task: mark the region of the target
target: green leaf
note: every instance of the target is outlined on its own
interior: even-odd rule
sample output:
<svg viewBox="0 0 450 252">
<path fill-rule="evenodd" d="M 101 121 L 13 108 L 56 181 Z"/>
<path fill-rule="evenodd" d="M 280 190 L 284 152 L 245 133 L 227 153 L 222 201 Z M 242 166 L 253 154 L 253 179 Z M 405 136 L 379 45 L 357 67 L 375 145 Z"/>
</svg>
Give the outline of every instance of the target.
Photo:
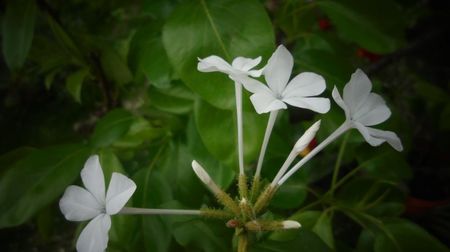
<svg viewBox="0 0 450 252">
<path fill-rule="evenodd" d="M 5 14 L 3 18 L 2 37 L 2 48 L 6 63 L 11 70 L 16 70 L 22 67 L 26 59 L 31 46 L 33 38 L 37 7 L 34 0 L 16 0 L 14 1 L 7 1 Z"/>
<path fill-rule="evenodd" d="M 314 233 L 305 229 L 295 230 L 295 236 L 291 240 L 287 241 L 274 241 L 268 240 L 260 242 L 250 249 L 251 252 L 274 252 L 297 251 L 310 251 L 331 252 L 332 250 Z"/>
<path fill-rule="evenodd" d="M 290 209 L 298 207 L 303 203 L 306 198 L 307 194 L 306 187 L 307 178 L 305 173 L 301 173 L 303 174 L 299 176 L 294 176 L 280 187 L 277 191 L 275 195 L 270 204 L 272 206 L 279 208 L 286 209 Z"/>
<path fill-rule="evenodd" d="M 89 69 L 83 68 L 69 75 L 66 80 L 66 87 L 68 91 L 72 96 L 75 100 L 76 102 L 81 103 L 81 91 L 83 82 L 89 73 Z"/>
<path fill-rule="evenodd" d="M 195 107 L 194 115 L 197 129 L 202 140 L 207 149 L 214 157 L 230 166 L 236 167 L 237 154 L 237 146 L 235 118 L 235 114 L 231 111 L 218 109 L 204 102 L 197 101 Z M 243 112 L 243 117 L 244 153 L 244 158 L 246 162 L 254 160 L 259 152 L 266 122 L 265 117 L 257 115 L 254 113 L 247 113 Z"/>
<path fill-rule="evenodd" d="M 332 219 L 330 215 L 329 215 L 327 211 L 324 211 L 319 217 L 312 230 L 331 248 L 334 249 L 334 241 L 332 225 Z"/>
<path fill-rule="evenodd" d="M 172 189 L 168 181 L 158 172 L 150 169 L 153 168 L 149 168 L 145 169 L 142 169 L 133 176 L 133 180 L 137 183 L 138 188 L 134 196 L 136 206 L 143 207 L 158 208 L 164 203 L 169 202 L 172 198 Z M 144 238 L 144 244 L 147 250 L 161 252 L 168 251 L 172 238 L 172 234 L 169 222 L 166 218 L 168 216 L 142 216 L 140 219 L 141 225 L 140 223 Z"/>
<path fill-rule="evenodd" d="M 128 83 L 133 80 L 133 76 L 128 67 L 125 60 L 121 58 L 119 54 L 113 49 L 105 46 L 101 52 L 101 56 L 100 61 L 101 61 L 101 65 L 108 79 L 115 82 L 118 85 L 123 85 Z"/>
<path fill-rule="evenodd" d="M 238 56 L 251 57 L 262 56 L 266 58 L 272 53 L 274 38 L 273 29 L 269 19 L 262 5 L 258 1 L 220 0 L 209 1 L 202 0 L 198 1 L 186 1 L 178 6 L 173 12 L 163 29 L 163 43 L 173 67 L 186 84 L 208 102 L 220 108 L 232 108 L 234 104 L 234 88 L 231 80 L 223 73 L 202 73 L 197 70 L 198 57 L 203 58 L 212 55 L 217 55 L 229 61 Z"/>
<path fill-rule="evenodd" d="M 112 144 L 121 137 L 125 135 L 128 131 L 134 118 L 134 116 L 129 112 L 125 110 L 121 109 L 116 109 L 111 111 L 98 121 L 93 134 L 90 140 L 94 147 L 104 147 Z"/>
<path fill-rule="evenodd" d="M 408 252 L 412 251 L 419 252 L 426 252 L 430 251 L 437 252 L 446 252 L 450 251 L 446 246 L 419 226 L 405 219 L 394 219 L 396 220 L 386 221 L 384 224 L 385 229 L 389 231 L 394 239 L 395 243 L 385 235 L 383 234 L 378 235 L 375 240 L 375 252 Z"/>
<path fill-rule="evenodd" d="M 0 228 L 19 225 L 30 219 L 36 212 L 52 202 L 63 193 L 64 189 L 79 176 L 79 172 L 90 153 L 90 149 L 83 145 L 63 145 L 35 151 L 20 161 L 16 163 L 6 172 L 5 172 L 0 180 L 0 204 Z"/>
<path fill-rule="evenodd" d="M 176 84 L 167 89 L 163 89 L 151 88 L 149 91 L 149 96 L 151 105 L 162 111 L 177 114 L 185 114 L 191 112 L 194 104 L 195 96 L 190 90 L 181 83 L 176 83 Z"/>
<path fill-rule="evenodd" d="M 196 128 L 193 120 L 190 120 L 188 124 L 187 131 L 187 139 L 188 149 L 191 155 L 192 155 L 191 159 L 200 162 L 205 169 L 218 186 L 224 190 L 225 190 L 233 183 L 235 176 L 235 170 L 231 169 L 213 157 L 204 145 Z M 198 177 L 194 179 L 198 182 Z"/>
<path fill-rule="evenodd" d="M 294 52 L 295 63 L 299 66 L 301 71 L 311 71 L 321 75 L 326 79 L 327 87 L 328 90 L 332 90 L 335 85 L 341 90 L 345 83 L 350 79 L 350 75 L 354 70 L 353 66 L 347 61 L 347 59 L 326 51 L 322 50 L 312 49 L 306 50 L 302 50 L 302 46 L 298 46 Z"/>
<path fill-rule="evenodd" d="M 376 53 L 389 53 L 394 51 L 400 47 L 403 43 L 403 39 L 406 23 L 403 19 L 403 12 L 395 2 L 387 0 L 370 0 L 366 1 L 350 0 L 335 1 L 329 0 L 323 0 L 317 1 L 317 5 L 328 15 L 332 22 L 336 27 L 340 35 L 345 39 L 356 43 L 361 47 Z M 380 13 L 384 16 L 380 19 Z"/>
<path fill-rule="evenodd" d="M 135 148 L 144 143 L 145 142 L 149 142 L 160 137 L 164 136 L 167 132 L 165 125 L 162 127 L 158 125 L 154 126 L 151 122 L 146 119 L 142 117 L 134 117 L 130 125 L 128 132 L 116 141 L 115 141 L 113 145 L 114 147 L 131 148 Z"/>
<path fill-rule="evenodd" d="M 223 223 L 223 221 L 214 221 L 201 219 L 197 216 L 188 216 L 181 215 L 177 216 L 167 216 L 167 218 L 170 222 L 174 237 L 177 242 L 184 247 L 192 248 L 192 251 L 219 252 L 220 251 L 226 252 L 231 251 L 231 245 L 230 241 L 232 236 L 232 230 L 226 227 Z M 164 208 L 179 209 L 186 209 L 186 207 L 174 201 L 163 206 Z"/>
<path fill-rule="evenodd" d="M 21 159 L 25 157 L 33 151 L 35 150 L 34 148 L 30 147 L 19 147 L 1 155 L 0 158 L 0 174 L 7 169 L 12 165 L 19 161 Z"/>
<path fill-rule="evenodd" d="M 168 58 L 162 43 L 162 38 L 158 35 L 153 34 L 149 29 L 140 29 L 135 33 L 131 42 L 129 58 L 130 63 L 135 66 L 135 75 L 142 75 L 153 85 L 159 88 L 165 88 L 169 87 L 171 79 L 172 69 Z M 135 77 L 139 79 L 139 76 Z"/>
<path fill-rule="evenodd" d="M 332 225 L 331 221 L 332 221 L 331 217 L 327 211 L 322 212 L 318 211 L 304 211 L 299 213 L 295 214 L 288 218 L 290 220 L 294 220 L 299 222 L 302 226 L 301 230 L 306 230 L 314 232 L 317 236 L 321 238 L 324 243 L 330 248 L 334 248 L 334 241 Z M 272 240 L 284 241 L 292 239 L 293 234 L 299 231 L 288 231 L 282 232 L 275 232 L 270 236 Z"/>
<path fill-rule="evenodd" d="M 412 175 L 411 169 L 409 165 L 406 161 L 402 154 L 396 151 L 386 144 L 383 146 L 378 147 L 375 149 L 368 147 L 372 151 L 360 151 L 357 156 L 358 161 L 369 174 L 375 177 L 382 179 L 393 181 L 406 180 L 411 179 Z"/>
</svg>

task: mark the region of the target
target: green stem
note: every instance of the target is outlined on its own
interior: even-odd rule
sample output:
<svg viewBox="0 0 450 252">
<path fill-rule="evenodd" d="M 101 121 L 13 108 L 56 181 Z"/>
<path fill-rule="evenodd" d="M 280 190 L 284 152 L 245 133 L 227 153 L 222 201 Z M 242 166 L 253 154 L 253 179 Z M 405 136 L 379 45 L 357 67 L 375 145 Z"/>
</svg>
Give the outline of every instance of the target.
<svg viewBox="0 0 450 252">
<path fill-rule="evenodd" d="M 345 135 L 340 147 L 337 159 L 335 164 L 334 171 L 332 176 L 332 180 L 330 192 L 331 196 L 333 196 L 337 179 L 339 172 L 342 160 L 348 140 L 350 133 L 351 132 L 347 132 Z"/>
<path fill-rule="evenodd" d="M 247 252 L 248 242 L 248 238 L 246 233 L 241 233 L 238 237 L 238 247 L 237 251 L 240 252 Z"/>
</svg>

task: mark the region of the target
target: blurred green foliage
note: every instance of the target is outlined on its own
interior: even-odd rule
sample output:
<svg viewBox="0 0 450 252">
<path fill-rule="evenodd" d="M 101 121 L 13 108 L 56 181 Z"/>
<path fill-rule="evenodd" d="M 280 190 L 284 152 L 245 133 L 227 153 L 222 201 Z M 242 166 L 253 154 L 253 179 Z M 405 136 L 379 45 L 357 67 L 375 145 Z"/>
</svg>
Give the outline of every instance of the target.
<svg viewBox="0 0 450 252">
<path fill-rule="evenodd" d="M 407 149 L 399 154 L 387 146 L 372 148 L 355 132 L 351 132 L 346 142 L 339 140 L 303 168 L 278 191 L 270 207 L 270 215 L 297 220 L 304 226 L 299 230 L 258 234 L 251 242 L 251 251 L 449 251 L 446 246 L 422 227 L 405 217 L 405 201 L 410 192 L 407 186 L 415 174 L 411 166 L 416 164 L 411 156 L 421 151 L 417 134 L 425 130 L 415 127 L 414 122 L 424 119 L 414 114 L 430 114 L 432 130 L 448 136 L 450 128 L 450 100 L 445 86 L 432 84 L 401 59 L 404 53 L 422 44 L 407 40 L 406 33 L 431 11 L 419 1 L 369 0 L 262 1 L 250 0 L 135 0 L 131 1 L 105 0 L 95 1 L 9 0 L 0 3 L 2 22 L 1 38 L 3 59 L 0 75 L 0 123 L 3 134 L 0 149 L 0 227 L 9 232 L 21 232 L 21 227 L 29 225 L 39 238 L 34 244 L 10 245 L 2 241 L 6 249 L 22 251 L 35 246 L 47 251 L 73 247 L 70 240 L 76 238 L 74 228 L 65 223 L 57 208 L 58 199 L 68 185 L 79 182 L 79 173 L 89 154 L 99 153 L 107 180 L 113 171 L 119 171 L 134 179 L 138 187 L 130 205 L 141 207 L 199 208 L 203 205 L 216 206 L 214 199 L 195 176 L 190 167 L 192 159 L 200 160 L 219 186 L 230 191 L 236 191 L 234 183 L 237 168 L 234 93 L 230 80 L 221 73 L 204 74 L 196 70 L 197 59 L 216 54 L 229 61 L 238 56 L 253 57 L 262 56 L 265 63 L 278 43 L 283 43 L 293 52 L 295 59 L 294 74 L 309 70 L 323 75 L 327 82 L 327 97 L 335 84 L 340 90 L 357 67 L 365 69 L 374 81 L 374 90 L 383 93 L 394 114 L 385 127 L 398 132 Z M 114 216 L 108 251 L 232 251 L 233 232 L 221 222 L 189 217 L 160 217 Z M 291 109 L 283 112 L 275 127 L 263 169 L 263 177 L 270 179 L 278 170 L 296 139 L 314 119 L 323 119 L 317 140 L 325 139 L 344 119 L 343 112 L 333 103 L 329 114 L 315 116 L 306 111 Z M 256 114 L 248 99 L 248 94 L 244 94 L 244 124 L 245 158 L 249 173 L 253 171 L 268 117 Z M 328 191 L 331 174 L 340 148 L 346 148 L 341 161 L 342 171 L 334 194 Z M 440 221 L 443 227 L 438 236 L 442 239 L 448 238 L 450 222 L 448 215 Z M 410 80 L 406 84 L 398 79 Z"/>
</svg>

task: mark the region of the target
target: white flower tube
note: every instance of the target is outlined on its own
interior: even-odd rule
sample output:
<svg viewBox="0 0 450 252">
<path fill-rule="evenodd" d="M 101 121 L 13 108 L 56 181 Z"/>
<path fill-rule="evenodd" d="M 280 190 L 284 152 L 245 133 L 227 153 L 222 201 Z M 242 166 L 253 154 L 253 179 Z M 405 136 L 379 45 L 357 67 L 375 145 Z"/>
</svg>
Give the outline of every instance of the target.
<svg viewBox="0 0 450 252">
<path fill-rule="evenodd" d="M 315 136 L 320 127 L 320 125 L 321 121 L 319 120 L 310 127 L 305 132 L 298 140 L 294 146 L 292 150 L 285 161 L 282 166 L 273 180 L 271 184 L 272 187 L 275 187 L 280 179 L 284 174 L 288 168 L 292 163 L 299 153 L 305 149 Z"/>
</svg>

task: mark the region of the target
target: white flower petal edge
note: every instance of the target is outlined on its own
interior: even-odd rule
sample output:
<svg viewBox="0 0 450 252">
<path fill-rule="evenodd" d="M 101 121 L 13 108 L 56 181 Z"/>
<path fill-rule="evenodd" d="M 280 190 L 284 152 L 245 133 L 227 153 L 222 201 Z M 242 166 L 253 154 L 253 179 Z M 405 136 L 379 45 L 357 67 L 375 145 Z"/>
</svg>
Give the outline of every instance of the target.
<svg viewBox="0 0 450 252">
<path fill-rule="evenodd" d="M 384 122 L 390 117 L 391 113 L 390 109 L 387 107 L 383 98 L 375 93 L 371 93 L 372 84 L 366 74 L 358 68 L 352 75 L 350 80 L 344 88 L 343 100 L 335 86 L 332 93 L 335 102 L 345 111 L 347 121 L 350 127 L 358 129 L 368 143 L 373 146 L 377 146 L 385 142 L 391 145 L 396 151 L 402 151 L 403 149 L 402 143 L 396 134 L 392 132 L 375 129 L 368 127 Z"/>
<path fill-rule="evenodd" d="M 106 249 L 108 241 L 108 234 L 111 224 L 110 215 L 117 214 L 124 206 L 136 189 L 136 185 L 132 180 L 121 174 L 117 173 L 113 173 L 108 189 L 105 196 L 105 185 L 103 172 L 97 155 L 93 155 L 87 160 L 81 173 L 82 181 L 86 188 L 72 185 L 67 188 L 59 203 L 61 211 L 64 215 L 66 219 L 74 221 L 83 221 L 92 219 L 83 230 L 80 235 L 77 242 L 77 250 L 81 252 L 100 252 Z"/>
</svg>

